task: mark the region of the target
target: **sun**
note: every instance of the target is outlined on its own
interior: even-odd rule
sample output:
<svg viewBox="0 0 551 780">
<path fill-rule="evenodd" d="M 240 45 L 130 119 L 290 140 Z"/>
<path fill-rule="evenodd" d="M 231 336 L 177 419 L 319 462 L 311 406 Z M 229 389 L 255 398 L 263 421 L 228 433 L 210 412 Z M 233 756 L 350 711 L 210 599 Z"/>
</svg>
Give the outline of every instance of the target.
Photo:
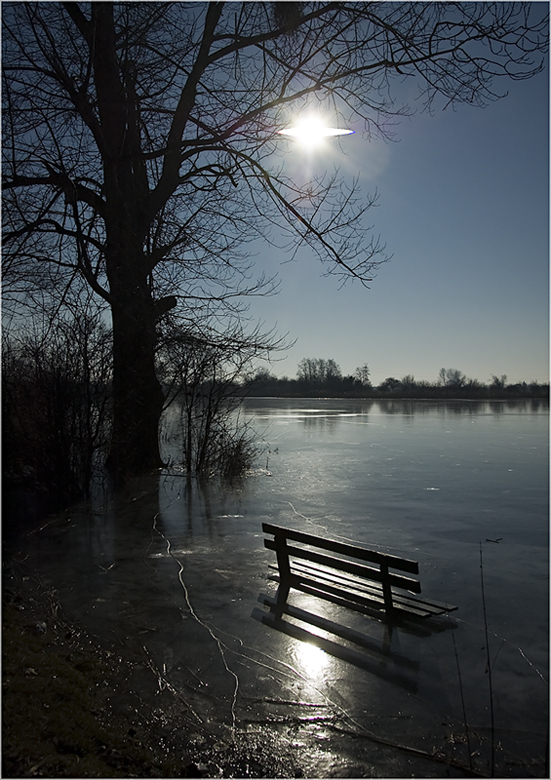
<svg viewBox="0 0 551 780">
<path fill-rule="evenodd" d="M 295 139 L 304 146 L 311 147 L 320 145 L 326 138 L 344 135 L 354 134 L 353 130 L 328 127 L 322 120 L 315 118 L 310 118 L 297 123 L 295 126 L 278 131 L 278 134 L 284 135 Z"/>
</svg>

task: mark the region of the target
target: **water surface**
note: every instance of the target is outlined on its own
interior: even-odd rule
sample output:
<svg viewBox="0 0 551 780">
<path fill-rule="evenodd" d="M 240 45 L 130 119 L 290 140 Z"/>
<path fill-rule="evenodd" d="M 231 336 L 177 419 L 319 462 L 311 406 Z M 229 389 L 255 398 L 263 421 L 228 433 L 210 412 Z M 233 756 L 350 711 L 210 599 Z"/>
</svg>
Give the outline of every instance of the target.
<svg viewBox="0 0 551 780">
<path fill-rule="evenodd" d="M 248 399 L 241 414 L 256 428 L 265 448 L 256 470 L 231 488 L 214 482 L 201 486 L 190 481 L 174 466 L 116 497 L 107 495 L 61 516 L 30 537 L 21 555 L 58 592 L 63 608 L 134 663 L 136 687 L 155 674 L 161 710 L 185 717 L 193 730 L 277 740 L 278 749 L 295 756 L 304 774 L 311 776 L 442 776 L 443 765 L 461 775 L 461 766 L 490 774 L 492 762 L 502 776 L 546 776 L 548 697 L 548 407 L 540 402 L 385 402 L 354 400 Z M 337 639 L 349 654 L 339 658 L 260 623 L 262 594 L 273 594 L 276 586 L 268 577 L 272 554 L 263 547 L 261 522 L 266 521 L 358 543 L 419 560 L 423 592 L 459 607 L 442 629 L 421 636 L 404 631 L 389 633 L 385 625 L 302 594 L 290 597 L 293 604 L 364 634 L 364 648 Z"/>
</svg>

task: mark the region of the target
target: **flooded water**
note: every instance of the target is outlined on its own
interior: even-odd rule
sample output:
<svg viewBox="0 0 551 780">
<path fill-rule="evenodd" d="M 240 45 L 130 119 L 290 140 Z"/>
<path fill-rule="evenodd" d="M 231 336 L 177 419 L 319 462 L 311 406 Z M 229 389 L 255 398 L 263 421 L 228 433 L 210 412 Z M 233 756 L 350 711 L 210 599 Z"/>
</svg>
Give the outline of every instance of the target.
<svg viewBox="0 0 551 780">
<path fill-rule="evenodd" d="M 549 507 L 548 406 L 540 402 L 386 402 L 355 400 L 248 399 L 242 413 L 257 431 L 265 447 L 256 470 L 234 486 L 194 484 L 174 466 L 118 496 L 107 496 L 63 514 L 26 539 L 17 556 L 55 590 L 66 614 L 82 623 L 133 665 L 128 691 L 154 684 L 150 695 L 158 699 L 159 717 L 180 718 L 196 741 L 215 733 L 228 743 L 246 740 L 253 756 L 264 749 L 289 758 L 290 773 L 311 777 L 422 777 L 463 776 L 473 771 L 486 776 L 548 777 Z M 275 556 L 263 547 L 262 521 L 341 539 L 418 560 L 423 593 L 459 607 L 422 634 L 406 628 L 389 632 L 386 624 L 303 594 L 291 594 L 289 602 L 303 611 L 286 632 L 263 624 L 263 598 L 276 592 L 270 567 Z M 323 650 L 303 640 L 321 632 L 305 619 L 311 614 L 358 633 L 363 639 L 351 642 L 348 634 L 332 636 Z M 254 758 L 233 776 L 259 776 Z"/>
</svg>

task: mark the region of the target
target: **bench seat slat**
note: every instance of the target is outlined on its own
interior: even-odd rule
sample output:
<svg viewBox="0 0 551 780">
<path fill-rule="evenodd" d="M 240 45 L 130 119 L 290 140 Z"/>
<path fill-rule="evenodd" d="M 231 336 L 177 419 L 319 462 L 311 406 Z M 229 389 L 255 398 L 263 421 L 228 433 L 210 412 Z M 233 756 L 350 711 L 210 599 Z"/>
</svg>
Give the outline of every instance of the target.
<svg viewBox="0 0 551 780">
<path fill-rule="evenodd" d="M 333 573 L 314 566 L 304 565 L 300 562 L 295 562 L 291 570 L 293 574 L 299 577 L 306 576 L 318 580 L 322 583 L 327 582 L 330 584 L 334 583 L 343 589 L 358 592 L 360 595 L 382 597 L 382 584 L 379 582 L 370 582 L 349 577 L 338 572 Z M 397 598 L 398 594 L 393 591 L 393 597 Z"/>
<path fill-rule="evenodd" d="M 299 577 L 293 582 L 292 587 L 299 591 L 298 583 L 305 581 L 303 574 L 307 576 L 311 574 L 310 582 L 314 582 L 319 590 L 318 596 L 323 597 L 322 589 L 325 583 L 332 585 L 338 590 L 341 597 L 341 603 L 354 609 L 354 605 L 350 603 L 348 596 L 353 590 L 362 597 L 372 606 L 377 605 L 381 609 L 385 608 L 381 585 L 358 581 L 345 577 L 330 576 L 329 572 L 312 568 L 305 568 L 299 573 L 294 566 L 291 572 Z M 393 592 L 393 603 L 397 608 L 406 607 L 411 614 L 415 608 L 422 616 L 435 616 L 456 610 L 456 606 L 430 599 L 421 599 L 405 594 Z M 278 567 L 274 565 L 269 567 L 277 571 Z M 277 576 L 273 578 L 279 583 L 281 579 Z M 312 593 L 311 587 L 305 592 Z"/>
<path fill-rule="evenodd" d="M 354 590 L 348 587 L 344 588 L 337 583 L 328 582 L 316 577 L 315 579 L 307 576 L 293 574 L 291 580 L 291 586 L 299 591 L 301 585 L 305 584 L 320 591 L 340 596 L 353 602 L 365 605 L 373 605 L 385 609 L 384 597 L 381 589 L 368 589 L 363 592 L 358 588 Z M 393 592 L 393 608 L 398 609 L 405 609 L 409 612 L 418 613 L 424 616 L 440 614 L 448 610 L 448 605 L 444 604 L 437 605 L 405 594 L 400 594 Z"/>
<path fill-rule="evenodd" d="M 372 604 L 366 606 L 352 603 L 344 598 L 321 592 L 307 586 L 303 586 L 302 592 L 357 612 L 373 617 L 381 617 L 382 609 Z M 426 636 L 430 635 L 430 631 L 425 630 L 420 624 L 408 625 L 408 630 L 420 636 Z M 408 613 L 405 611 L 396 614 L 395 618 L 408 617 Z M 415 615 L 416 618 L 426 618 L 432 616 L 424 615 Z M 273 600 L 274 603 L 273 610 L 277 611 L 277 601 Z"/>
<path fill-rule="evenodd" d="M 338 596 L 350 602 L 361 604 L 365 606 L 375 606 L 384 610 L 385 607 L 382 592 L 379 594 L 375 593 L 364 595 L 348 590 L 344 590 L 336 585 L 309 578 L 304 576 L 298 577 L 293 577 L 291 583 L 292 587 L 297 590 L 303 590 L 304 587 L 308 588 L 307 592 L 315 591 Z"/>
<path fill-rule="evenodd" d="M 372 594 L 382 594 L 382 585 L 377 582 L 370 582 L 366 580 L 359 580 L 339 572 L 334 572 L 300 561 L 294 561 L 292 569 L 294 573 L 314 576 L 321 581 L 338 582 L 342 587 L 356 589 L 361 593 Z"/>
<path fill-rule="evenodd" d="M 333 601 L 336 596 L 342 605 L 354 610 L 358 608 L 374 609 L 378 612 L 385 612 L 385 605 L 382 595 L 380 599 L 362 597 L 347 593 L 337 588 L 330 586 L 320 587 L 320 584 L 314 580 L 310 581 L 302 579 L 292 586 L 297 590 L 320 598 L 329 598 Z M 394 602 L 393 607 L 396 613 L 401 613 L 411 615 L 420 618 L 435 616 L 440 613 L 424 607 L 425 605 L 412 602 L 403 601 L 402 603 Z"/>
<path fill-rule="evenodd" d="M 345 587 L 356 588 L 361 592 L 382 594 L 382 589 L 379 583 L 370 584 L 368 581 L 360 581 L 342 574 L 338 575 L 330 571 L 310 565 L 301 561 L 294 561 L 292 568 L 293 572 L 303 571 L 312 575 L 321 580 L 325 579 L 331 582 L 337 580 Z M 457 607 L 446 603 L 440 602 L 431 598 L 424 597 L 420 599 L 412 595 L 398 593 L 393 590 L 393 601 L 398 603 L 400 599 L 406 599 L 410 602 L 417 602 L 428 608 L 434 608 L 434 614 L 440 614 L 445 611 L 455 611 Z"/>
</svg>

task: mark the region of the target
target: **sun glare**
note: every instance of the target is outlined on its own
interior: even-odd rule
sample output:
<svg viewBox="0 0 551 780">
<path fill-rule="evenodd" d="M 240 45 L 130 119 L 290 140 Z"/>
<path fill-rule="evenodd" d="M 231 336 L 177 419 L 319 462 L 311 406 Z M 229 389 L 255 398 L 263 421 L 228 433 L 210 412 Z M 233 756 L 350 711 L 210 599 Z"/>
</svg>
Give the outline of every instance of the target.
<svg viewBox="0 0 551 780">
<path fill-rule="evenodd" d="M 295 657 L 304 673 L 311 679 L 323 678 L 328 665 L 328 655 L 319 647 L 307 642 L 301 642 L 295 651 Z"/>
<path fill-rule="evenodd" d="M 337 136 L 353 134 L 353 130 L 334 128 L 326 126 L 321 120 L 313 118 L 303 121 L 292 127 L 278 131 L 278 133 L 295 139 L 305 146 L 318 146 L 327 138 Z"/>
</svg>

